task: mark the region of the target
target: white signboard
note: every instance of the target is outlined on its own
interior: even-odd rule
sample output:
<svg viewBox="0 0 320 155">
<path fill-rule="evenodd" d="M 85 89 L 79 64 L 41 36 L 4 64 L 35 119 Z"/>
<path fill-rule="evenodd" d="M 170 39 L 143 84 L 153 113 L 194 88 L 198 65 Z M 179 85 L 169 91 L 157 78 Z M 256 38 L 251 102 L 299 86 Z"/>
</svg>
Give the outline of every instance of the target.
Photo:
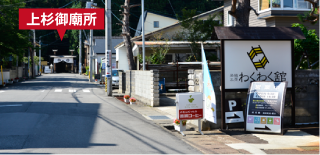
<svg viewBox="0 0 320 155">
<path fill-rule="evenodd" d="M 180 120 L 200 119 L 203 118 L 203 94 L 201 93 L 177 93 L 176 96 L 177 105 L 176 106 L 177 113 L 177 118 Z"/>
<path fill-rule="evenodd" d="M 252 82 L 249 90 L 249 94 L 247 100 L 247 110 L 246 131 L 264 132 L 275 133 L 282 133 L 282 120 L 284 108 L 286 89 L 287 82 Z"/>
<path fill-rule="evenodd" d="M 112 55 L 111 50 L 106 50 L 105 55 L 105 59 L 106 57 L 105 62 L 106 66 L 105 73 L 107 78 L 111 77 L 112 71 L 111 69 L 112 65 L 111 67 L 112 63 L 111 65 L 112 57 Z"/>
<path fill-rule="evenodd" d="M 73 63 L 73 58 L 54 58 L 54 63 L 66 62 L 67 63 Z"/>
<path fill-rule="evenodd" d="M 292 74 L 291 41 L 268 41 L 264 40 L 250 41 L 252 40 L 244 41 L 233 41 L 225 40 L 225 81 L 225 89 L 248 89 L 250 82 L 257 81 L 272 81 L 277 82 L 288 81 L 288 88 L 292 88 Z"/>
<path fill-rule="evenodd" d="M 242 99 L 229 99 L 231 100 L 227 100 L 225 104 L 225 122 L 228 123 L 235 123 L 244 122 L 244 118 L 242 109 L 241 100 Z"/>
</svg>

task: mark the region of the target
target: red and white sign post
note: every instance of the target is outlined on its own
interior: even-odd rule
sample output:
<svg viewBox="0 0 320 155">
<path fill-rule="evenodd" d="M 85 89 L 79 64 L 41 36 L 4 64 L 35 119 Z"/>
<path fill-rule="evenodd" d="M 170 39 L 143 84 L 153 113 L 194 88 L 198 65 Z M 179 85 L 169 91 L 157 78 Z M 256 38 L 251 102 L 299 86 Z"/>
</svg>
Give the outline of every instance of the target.
<svg viewBox="0 0 320 155">
<path fill-rule="evenodd" d="M 181 121 L 180 122 L 183 120 L 193 120 L 197 119 L 198 121 L 198 125 L 199 129 L 198 131 L 202 134 L 203 134 L 201 131 L 201 120 L 203 117 L 203 94 L 201 93 L 177 93 L 176 96 L 176 109 L 177 119 Z M 180 129 L 179 132 L 183 135 L 184 135 L 182 131 Z M 182 124 L 183 123 L 180 123 L 180 127 Z"/>
</svg>

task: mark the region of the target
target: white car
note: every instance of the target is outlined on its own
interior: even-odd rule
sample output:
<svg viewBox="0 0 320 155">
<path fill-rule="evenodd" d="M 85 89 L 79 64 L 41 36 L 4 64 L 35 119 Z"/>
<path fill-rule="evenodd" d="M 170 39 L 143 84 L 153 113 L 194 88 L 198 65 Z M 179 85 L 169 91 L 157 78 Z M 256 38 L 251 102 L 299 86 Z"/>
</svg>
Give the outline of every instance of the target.
<svg viewBox="0 0 320 155">
<path fill-rule="evenodd" d="M 123 71 L 122 70 L 114 69 L 112 69 L 112 86 L 117 87 L 119 87 L 119 71 Z"/>
</svg>

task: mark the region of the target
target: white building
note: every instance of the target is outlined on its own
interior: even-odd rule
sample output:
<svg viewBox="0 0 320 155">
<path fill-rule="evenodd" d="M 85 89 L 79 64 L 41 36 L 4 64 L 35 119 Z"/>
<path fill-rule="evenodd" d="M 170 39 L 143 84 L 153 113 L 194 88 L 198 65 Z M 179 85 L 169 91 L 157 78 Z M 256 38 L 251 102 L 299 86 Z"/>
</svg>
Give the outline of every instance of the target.
<svg viewBox="0 0 320 155">
<path fill-rule="evenodd" d="M 93 62 L 95 65 L 94 70 L 95 74 L 99 74 L 99 70 L 101 62 L 101 58 L 104 58 L 105 56 L 105 37 L 103 36 L 93 36 L 93 52 L 94 58 Z M 122 42 L 123 40 L 124 39 L 120 36 L 113 36 L 112 39 L 112 46 L 110 47 L 113 47 Z M 111 49 L 112 53 L 112 68 L 116 68 L 116 52 L 114 48 Z M 86 50 L 85 53 L 86 65 L 89 66 L 89 55 L 90 55 L 88 47 L 89 47 L 86 43 L 85 45 Z"/>
<path fill-rule="evenodd" d="M 144 14 L 144 25 L 145 33 L 147 33 L 155 31 L 167 26 L 171 25 L 175 23 L 178 23 L 178 20 L 174 18 L 165 16 L 150 12 L 151 11 L 145 11 Z M 141 15 L 137 26 L 137 32 L 136 30 L 135 36 L 140 36 L 142 31 L 142 22 Z"/>
<path fill-rule="evenodd" d="M 167 17 L 152 13 L 147 13 L 145 25 L 145 39 L 148 40 L 156 34 L 161 33 L 163 38 L 171 38 L 182 31 L 182 28 L 180 24 L 177 20 L 173 20 Z M 177 41 L 173 40 L 168 42 L 170 49 L 167 54 L 165 60 L 167 62 L 172 62 L 178 59 L 181 61 L 183 61 L 192 53 L 190 49 L 190 43 L 186 41 Z M 124 46 L 124 42 L 122 42 L 115 46 L 116 52 L 116 61 L 118 68 L 125 71 L 130 69 L 129 68 L 126 51 L 126 47 Z M 205 20 L 209 18 L 209 16 L 216 15 L 215 20 L 221 24 L 223 21 L 223 6 L 203 13 L 195 16 L 192 18 L 196 18 L 199 20 Z M 141 31 L 136 31 L 136 35 L 140 35 L 131 39 L 133 46 L 133 55 L 135 63 L 137 63 L 137 68 L 139 68 L 138 61 L 138 55 L 142 53 L 142 37 L 139 32 Z M 220 42 L 219 40 L 215 41 L 211 40 L 206 42 L 204 47 L 207 52 L 211 52 L 219 57 L 218 54 Z M 145 41 L 145 56 L 149 56 L 153 53 L 151 47 L 163 44 L 163 42 L 155 41 Z M 159 21 L 159 28 L 152 27 L 150 23 L 154 23 L 155 21 Z M 141 24 L 137 26 L 137 30 L 141 30 Z M 214 45 L 208 45 L 212 43 Z"/>
</svg>

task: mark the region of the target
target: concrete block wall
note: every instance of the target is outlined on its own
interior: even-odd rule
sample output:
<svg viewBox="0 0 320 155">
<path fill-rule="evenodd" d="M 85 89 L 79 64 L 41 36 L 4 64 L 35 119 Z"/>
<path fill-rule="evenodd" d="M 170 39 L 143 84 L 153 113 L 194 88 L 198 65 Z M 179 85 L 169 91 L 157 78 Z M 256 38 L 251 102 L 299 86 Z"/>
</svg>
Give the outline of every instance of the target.
<svg viewBox="0 0 320 155">
<path fill-rule="evenodd" d="M 135 98 L 139 101 L 152 107 L 159 106 L 160 99 L 159 98 L 159 85 L 158 87 L 159 79 L 159 72 L 158 70 L 138 71 L 134 71 L 130 70 L 132 71 L 126 71 L 126 89 L 125 94 L 130 95 L 130 96 Z"/>
<path fill-rule="evenodd" d="M 18 76 L 19 78 L 23 77 L 23 67 L 18 67 Z"/>
<path fill-rule="evenodd" d="M 125 94 L 131 96 L 131 73 L 132 71 L 131 70 L 127 70 L 126 73 L 126 85 Z"/>
<path fill-rule="evenodd" d="M 10 70 L 10 79 L 14 79 L 14 78 L 18 77 L 17 74 L 18 76 L 17 71 L 18 70 Z"/>
<path fill-rule="evenodd" d="M 117 92 L 121 94 L 125 93 L 126 87 L 126 73 L 124 72 L 119 72 L 119 92 Z"/>
</svg>

